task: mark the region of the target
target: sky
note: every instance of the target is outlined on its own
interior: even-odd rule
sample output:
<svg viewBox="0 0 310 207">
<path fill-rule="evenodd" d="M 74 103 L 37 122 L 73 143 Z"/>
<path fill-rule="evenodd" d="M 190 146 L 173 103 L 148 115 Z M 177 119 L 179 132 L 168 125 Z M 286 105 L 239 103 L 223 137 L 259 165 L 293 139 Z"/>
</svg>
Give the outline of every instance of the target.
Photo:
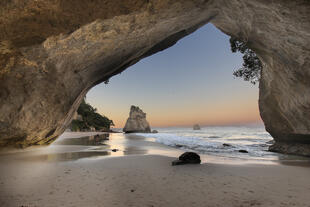
<svg viewBox="0 0 310 207">
<path fill-rule="evenodd" d="M 143 111 L 147 113 L 147 119 L 152 127 L 187 126 L 191 126 L 196 123 L 203 126 L 212 125 L 239 125 L 246 124 L 261 123 L 258 108 L 258 85 L 254 85 L 235 77 L 231 74 L 242 65 L 242 54 L 232 53 L 230 49 L 229 37 L 220 31 L 211 24 L 207 24 L 190 35 L 182 39 L 175 45 L 165 50 L 144 59 L 130 67 L 120 74 L 112 77 L 107 85 L 103 83 L 92 88 L 88 93 L 86 97 L 86 101 L 96 108 L 98 112 L 113 120 L 116 128 L 120 128 L 124 127 L 131 105 L 139 106 Z"/>
</svg>

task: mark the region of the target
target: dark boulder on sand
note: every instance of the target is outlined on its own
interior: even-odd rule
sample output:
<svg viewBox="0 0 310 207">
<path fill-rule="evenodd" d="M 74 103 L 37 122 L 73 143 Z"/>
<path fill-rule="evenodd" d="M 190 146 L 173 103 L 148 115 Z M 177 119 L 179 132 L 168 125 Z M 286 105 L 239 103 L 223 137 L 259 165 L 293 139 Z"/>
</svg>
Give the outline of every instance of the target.
<svg viewBox="0 0 310 207">
<path fill-rule="evenodd" d="M 243 149 L 239 150 L 238 152 L 243 153 L 248 153 L 248 151 L 246 150 L 241 150 Z"/>
<path fill-rule="evenodd" d="M 194 164 L 200 164 L 201 162 L 200 156 L 196 153 L 192 152 L 185 152 L 185 154 L 184 152 L 181 156 L 180 155 L 178 160 L 174 160 L 172 163 L 173 167 L 175 165 Z"/>
</svg>

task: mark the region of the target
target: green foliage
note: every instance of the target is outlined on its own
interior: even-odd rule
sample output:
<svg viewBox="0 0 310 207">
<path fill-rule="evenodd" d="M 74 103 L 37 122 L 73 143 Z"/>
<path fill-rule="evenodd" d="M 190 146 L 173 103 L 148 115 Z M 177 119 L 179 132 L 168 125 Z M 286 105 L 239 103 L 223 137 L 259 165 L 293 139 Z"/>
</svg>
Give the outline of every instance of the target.
<svg viewBox="0 0 310 207">
<path fill-rule="evenodd" d="M 255 84 L 259 82 L 261 70 L 262 70 L 262 64 L 261 62 L 257 56 L 252 50 L 247 47 L 247 44 L 232 37 L 230 39 L 231 51 L 235 53 L 239 51 L 243 54 L 243 63 L 242 67 L 234 71 L 233 74 L 235 77 L 239 77 L 244 79 L 245 81 L 249 81 L 253 84 Z"/>
<path fill-rule="evenodd" d="M 77 111 L 78 114 L 81 115 L 83 120 L 73 120 L 71 124 L 71 127 L 72 131 L 81 131 L 90 130 L 91 127 L 93 127 L 97 130 L 103 130 L 101 129 L 109 130 L 111 126 L 115 126 L 114 125 L 113 121 L 104 116 L 103 116 L 98 113 L 97 114 L 97 109 L 93 108 L 90 104 L 86 103 L 85 99 L 83 99 L 83 100 Z"/>
<path fill-rule="evenodd" d="M 85 131 L 90 130 L 89 125 L 88 127 L 84 121 L 77 120 L 73 120 L 71 123 L 71 130 L 74 131 Z"/>
</svg>

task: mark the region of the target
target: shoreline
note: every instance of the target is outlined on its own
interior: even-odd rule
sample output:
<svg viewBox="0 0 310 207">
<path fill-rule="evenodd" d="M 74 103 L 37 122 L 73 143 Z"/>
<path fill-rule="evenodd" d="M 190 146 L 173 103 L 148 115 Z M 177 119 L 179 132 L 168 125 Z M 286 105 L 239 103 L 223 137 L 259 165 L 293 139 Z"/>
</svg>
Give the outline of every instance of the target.
<svg viewBox="0 0 310 207">
<path fill-rule="evenodd" d="M 0 206 L 13 207 L 17 206 L 38 207 L 71 206 L 105 206 L 126 207 L 165 206 L 169 207 L 182 206 L 212 207 L 216 206 L 247 207 L 271 206 L 276 207 L 289 207 L 294 206 L 309 207 L 310 199 L 308 195 L 310 191 L 310 181 L 308 177 L 310 173 L 310 163 L 301 161 L 259 161 L 234 159 L 201 154 L 202 164 L 198 165 L 191 165 L 171 166 L 171 162 L 184 152 L 155 142 L 150 139 L 135 135 L 101 133 L 98 137 L 93 133 L 65 134 L 53 144 L 47 147 L 36 148 L 14 152 L 0 154 Z M 119 149 L 113 153 L 112 149 Z M 86 134 L 91 136 L 85 138 Z"/>
<path fill-rule="evenodd" d="M 186 151 L 191 151 L 181 148 L 177 148 L 165 145 L 161 143 L 155 142 L 153 138 L 144 137 L 143 134 L 136 134 L 132 133 L 128 134 L 124 133 L 94 132 L 64 132 L 53 144 L 46 146 L 35 146 L 24 149 L 9 149 L 0 151 L 0 162 L 4 160 L 4 157 L 8 156 L 8 159 L 16 157 L 15 161 L 53 161 L 57 162 L 68 161 L 77 161 L 81 159 L 105 159 L 109 157 L 118 157 L 136 155 L 161 155 L 176 158 Z M 259 164 L 266 165 L 286 165 L 310 167 L 310 161 L 308 157 L 300 157 L 292 155 L 288 155 L 288 159 L 284 159 L 272 160 L 255 158 L 235 157 L 228 157 L 220 154 L 216 155 L 196 152 L 201 156 L 202 163 L 209 163 L 235 165 Z M 94 144 L 93 142 L 96 136 L 97 135 L 107 137 L 102 139 L 104 143 Z M 75 140 L 86 139 L 88 142 L 79 143 L 81 142 L 75 143 Z M 111 151 L 114 149 L 118 150 L 115 152 Z M 64 141 L 72 140 L 68 142 L 64 142 Z M 92 142 L 88 143 L 90 139 Z"/>
</svg>

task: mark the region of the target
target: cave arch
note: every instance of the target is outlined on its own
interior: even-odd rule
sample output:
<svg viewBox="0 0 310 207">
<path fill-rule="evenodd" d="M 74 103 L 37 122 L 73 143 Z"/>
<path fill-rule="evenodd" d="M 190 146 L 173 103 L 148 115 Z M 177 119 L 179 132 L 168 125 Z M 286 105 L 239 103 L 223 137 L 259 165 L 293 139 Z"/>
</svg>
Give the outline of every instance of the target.
<svg viewBox="0 0 310 207">
<path fill-rule="evenodd" d="M 212 23 L 208 23 L 197 30 L 193 33 L 181 39 L 174 45 L 165 50 L 148 57 L 131 66 L 120 74 L 112 77 L 108 84 L 102 83 L 92 88 L 86 95 L 86 101 L 94 107 L 101 113 L 113 120 L 116 128 L 123 128 L 128 117 L 128 110 L 131 105 L 140 106 L 147 114 L 147 118 L 152 128 L 160 127 L 175 127 L 182 126 L 187 127 L 199 122 L 200 126 L 227 125 L 262 125 L 258 108 L 258 84 L 253 85 L 247 81 L 243 81 L 233 75 L 233 71 L 242 66 L 242 53 L 235 53 L 231 52 L 231 47 L 229 43 L 229 37 L 215 27 Z"/>
<path fill-rule="evenodd" d="M 211 22 L 223 32 L 247 42 L 260 58 L 264 65 L 260 86 L 259 104 L 261 116 L 267 130 L 276 140 L 275 150 L 302 154 L 306 152 L 310 154 L 310 74 L 309 70 L 310 26 L 310 3 L 305 0 L 290 1 L 277 0 L 272 2 L 265 0 L 195 0 L 191 1 L 181 0 L 174 1 L 166 0 L 132 0 L 124 2 L 120 0 L 88 1 L 44 0 L 32 2 L 24 1 L 0 3 L 0 32 L 0 146 L 25 146 L 49 143 L 65 130 L 82 98 L 91 87 L 108 79 L 112 76 L 121 72 L 141 59 L 171 46 L 184 36 L 188 35 L 206 23 Z"/>
</svg>

